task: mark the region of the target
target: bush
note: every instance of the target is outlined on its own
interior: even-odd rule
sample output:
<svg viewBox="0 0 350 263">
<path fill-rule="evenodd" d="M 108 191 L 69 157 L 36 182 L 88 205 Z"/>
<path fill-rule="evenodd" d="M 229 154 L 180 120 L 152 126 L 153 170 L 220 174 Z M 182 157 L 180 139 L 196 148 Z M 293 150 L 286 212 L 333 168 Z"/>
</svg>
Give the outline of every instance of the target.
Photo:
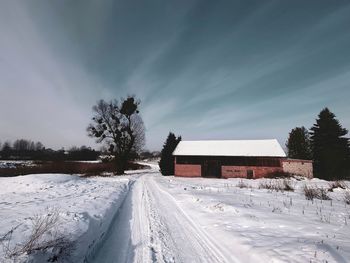
<svg viewBox="0 0 350 263">
<path fill-rule="evenodd" d="M 319 199 L 324 200 L 330 200 L 332 199 L 328 196 L 327 191 L 327 190 L 323 188 L 319 188 Z"/>
<path fill-rule="evenodd" d="M 333 192 L 334 189 L 339 188 L 343 189 L 347 189 L 347 186 L 344 181 L 333 181 L 335 182 L 331 182 L 329 183 L 329 187 L 328 191 Z"/>
<path fill-rule="evenodd" d="M 244 180 L 240 180 L 236 186 L 240 188 L 248 188 L 249 186 L 244 182 L 242 181 Z"/>
<path fill-rule="evenodd" d="M 316 198 L 316 199 L 325 200 L 331 200 L 331 199 L 327 194 L 327 190 L 323 188 L 313 187 L 309 187 L 305 185 L 304 188 L 304 193 L 307 200 L 312 200 Z"/>
<path fill-rule="evenodd" d="M 314 198 L 318 198 L 318 193 L 317 189 L 309 187 L 308 188 L 305 184 L 304 189 L 304 193 L 307 200 L 313 200 Z"/>
<path fill-rule="evenodd" d="M 26 238 L 25 238 L 23 243 L 11 245 L 11 238 L 13 233 L 18 227 L 13 228 L 0 239 L 6 257 L 15 261 L 21 256 L 26 254 L 29 255 L 36 252 L 49 255 L 48 261 L 52 262 L 68 257 L 73 250 L 74 247 L 71 241 L 65 236 L 58 231 L 60 217 L 59 210 L 55 208 L 48 208 L 44 215 L 36 215 L 31 219 L 32 223 L 32 227 L 31 234 Z"/>
<path fill-rule="evenodd" d="M 282 191 L 280 192 L 289 191 L 294 191 L 294 187 L 291 184 L 290 180 L 288 180 L 284 179 L 283 181 L 279 180 L 270 180 L 268 183 L 267 181 L 259 183 L 259 189 L 267 189 L 273 191 Z"/>
</svg>

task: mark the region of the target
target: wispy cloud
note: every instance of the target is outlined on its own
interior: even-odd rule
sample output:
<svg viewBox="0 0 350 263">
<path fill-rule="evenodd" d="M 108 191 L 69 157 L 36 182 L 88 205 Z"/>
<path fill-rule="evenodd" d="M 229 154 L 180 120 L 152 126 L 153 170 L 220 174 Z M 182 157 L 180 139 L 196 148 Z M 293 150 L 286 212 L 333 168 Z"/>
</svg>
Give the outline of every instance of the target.
<svg viewBox="0 0 350 263">
<path fill-rule="evenodd" d="M 93 141 L 86 136 L 85 129 L 91 114 L 91 107 L 99 98 L 110 99 L 134 94 L 142 99 L 142 112 L 147 130 L 147 146 L 153 150 L 160 147 L 169 130 L 182 134 L 185 139 L 226 138 L 265 138 L 276 137 L 283 143 L 289 130 L 297 125 L 311 126 L 318 112 L 325 106 L 329 106 L 337 115 L 345 127 L 350 127 L 349 105 L 347 101 L 350 94 L 350 34 L 348 28 L 350 21 L 350 4 L 346 1 L 221 1 L 135 1 L 131 0 L 81 1 L 14 1 L 4 0 L 0 5 L 0 140 L 24 137 L 43 141 L 46 145 L 55 147 L 85 144 L 93 145 Z"/>
</svg>

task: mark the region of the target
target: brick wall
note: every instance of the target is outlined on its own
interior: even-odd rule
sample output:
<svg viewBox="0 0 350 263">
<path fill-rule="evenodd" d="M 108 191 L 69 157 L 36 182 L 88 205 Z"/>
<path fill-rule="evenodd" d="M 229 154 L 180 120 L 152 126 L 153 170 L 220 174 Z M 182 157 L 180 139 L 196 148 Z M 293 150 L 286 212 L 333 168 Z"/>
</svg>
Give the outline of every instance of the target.
<svg viewBox="0 0 350 263">
<path fill-rule="evenodd" d="M 175 164 L 175 176 L 190 177 L 201 177 L 201 165 L 197 165 L 181 164 Z"/>
<path fill-rule="evenodd" d="M 282 161 L 283 172 L 299 175 L 304 176 L 308 178 L 313 178 L 313 166 L 312 161 L 306 160 L 288 160 L 288 159 Z"/>
<path fill-rule="evenodd" d="M 270 174 L 281 172 L 282 172 L 282 168 L 280 167 L 267 167 L 247 166 L 223 166 L 221 167 L 222 177 L 225 178 L 246 178 L 247 176 L 247 170 L 253 170 L 253 178 L 259 178 L 264 177 Z"/>
</svg>

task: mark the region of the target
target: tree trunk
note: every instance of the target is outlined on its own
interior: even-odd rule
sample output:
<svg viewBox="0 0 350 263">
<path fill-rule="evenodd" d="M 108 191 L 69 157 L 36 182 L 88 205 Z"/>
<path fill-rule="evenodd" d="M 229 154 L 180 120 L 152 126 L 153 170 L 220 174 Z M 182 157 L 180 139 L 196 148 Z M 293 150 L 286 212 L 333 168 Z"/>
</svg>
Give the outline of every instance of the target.
<svg viewBox="0 0 350 263">
<path fill-rule="evenodd" d="M 126 164 L 125 159 L 119 156 L 115 156 L 116 168 L 116 174 L 119 175 L 123 175 L 125 171 L 126 167 Z"/>
</svg>

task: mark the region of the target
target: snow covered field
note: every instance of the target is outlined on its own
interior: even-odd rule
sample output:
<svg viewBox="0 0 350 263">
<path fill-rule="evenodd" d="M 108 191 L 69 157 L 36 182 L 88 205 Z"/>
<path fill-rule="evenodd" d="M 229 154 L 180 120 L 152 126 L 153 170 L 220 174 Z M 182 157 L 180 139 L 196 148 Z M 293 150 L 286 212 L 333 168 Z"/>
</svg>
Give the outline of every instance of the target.
<svg viewBox="0 0 350 263">
<path fill-rule="evenodd" d="M 129 172 L 128 176 L 116 177 L 93 177 L 85 178 L 69 175 L 33 175 L 9 178 L 0 178 L 0 234 L 5 233 L 13 227 L 22 224 L 13 232 L 12 243 L 21 242 L 30 234 L 31 220 L 34 214 L 44 214 L 48 211 L 45 207 L 59 207 L 61 224 L 59 230 L 73 241 L 74 250 L 67 262 L 175 262 L 350 262 L 350 207 L 343 200 L 346 190 L 338 188 L 328 194 L 333 200 L 306 200 L 303 191 L 304 185 L 328 188 L 328 182 L 316 179 L 298 181 L 293 179 L 290 184 L 295 188 L 294 192 L 279 192 L 258 188 L 263 183 L 270 183 L 269 179 L 250 180 L 232 179 L 223 180 L 217 179 L 161 177 L 155 164 L 152 169 Z M 43 257 L 33 256 L 34 262 L 45 262 Z M 236 185 L 244 185 L 248 188 L 240 188 Z"/>
<path fill-rule="evenodd" d="M 328 194 L 333 200 L 316 200 L 310 201 L 306 200 L 303 191 L 304 185 L 328 188 L 328 182 L 316 179 L 299 181 L 293 180 L 291 184 L 295 187 L 295 192 L 277 192 L 259 188 L 259 184 L 272 181 L 268 179 L 250 180 L 231 179 L 229 180 L 174 178 L 158 178 L 159 185 L 168 193 L 172 195 L 182 210 L 189 214 L 192 220 L 207 233 L 222 250 L 228 251 L 242 262 L 350 262 L 350 206 L 344 203 L 344 190 L 338 188 Z M 240 188 L 236 186 L 242 182 L 250 188 Z"/>
</svg>

